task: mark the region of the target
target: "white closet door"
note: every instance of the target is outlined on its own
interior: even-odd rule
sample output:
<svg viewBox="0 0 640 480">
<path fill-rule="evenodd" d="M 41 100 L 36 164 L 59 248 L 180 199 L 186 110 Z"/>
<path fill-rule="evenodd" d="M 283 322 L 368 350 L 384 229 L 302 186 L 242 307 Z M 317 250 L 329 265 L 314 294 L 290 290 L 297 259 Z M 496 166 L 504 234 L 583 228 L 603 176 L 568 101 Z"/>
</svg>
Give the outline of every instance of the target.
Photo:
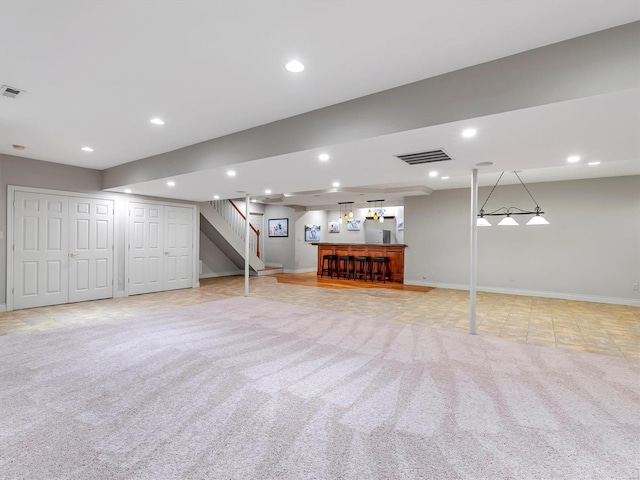
<svg viewBox="0 0 640 480">
<path fill-rule="evenodd" d="M 164 271 L 163 230 L 164 206 L 139 203 L 130 203 L 129 240 L 129 294 L 137 294 L 155 292 L 164 290 Z"/>
<path fill-rule="evenodd" d="M 16 191 L 14 199 L 14 243 L 13 294 L 14 308 L 18 309 L 65 303 L 68 301 L 68 198 L 64 196 Z"/>
<path fill-rule="evenodd" d="M 109 200 L 74 197 L 69 197 L 69 204 L 69 301 L 74 302 L 101 299 L 113 297 L 113 201 Z"/>
<path fill-rule="evenodd" d="M 165 279 L 164 290 L 191 288 L 193 284 L 192 276 L 193 262 L 193 209 L 184 207 L 165 206 L 164 251 L 164 271 Z"/>
</svg>

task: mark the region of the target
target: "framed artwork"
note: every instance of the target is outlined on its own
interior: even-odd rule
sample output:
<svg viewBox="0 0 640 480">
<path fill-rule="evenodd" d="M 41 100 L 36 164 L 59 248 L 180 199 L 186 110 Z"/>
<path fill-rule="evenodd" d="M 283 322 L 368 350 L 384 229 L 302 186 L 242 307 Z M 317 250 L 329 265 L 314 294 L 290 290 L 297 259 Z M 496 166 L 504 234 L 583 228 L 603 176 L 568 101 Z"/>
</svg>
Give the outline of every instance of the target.
<svg viewBox="0 0 640 480">
<path fill-rule="evenodd" d="M 268 221 L 269 237 L 288 237 L 288 218 L 280 218 L 276 219 L 269 219 Z"/>
<path fill-rule="evenodd" d="M 397 221 L 397 231 L 404 231 L 404 218 L 398 218 Z"/>
<path fill-rule="evenodd" d="M 340 231 L 340 223 L 336 221 L 330 221 L 328 224 L 328 232 L 331 233 L 339 233 Z"/>
<path fill-rule="evenodd" d="M 305 242 L 316 242 L 320 241 L 320 226 L 318 225 L 305 225 Z"/>
<path fill-rule="evenodd" d="M 349 219 L 347 222 L 347 230 L 350 231 L 360 231 L 361 229 L 361 219 Z"/>
</svg>

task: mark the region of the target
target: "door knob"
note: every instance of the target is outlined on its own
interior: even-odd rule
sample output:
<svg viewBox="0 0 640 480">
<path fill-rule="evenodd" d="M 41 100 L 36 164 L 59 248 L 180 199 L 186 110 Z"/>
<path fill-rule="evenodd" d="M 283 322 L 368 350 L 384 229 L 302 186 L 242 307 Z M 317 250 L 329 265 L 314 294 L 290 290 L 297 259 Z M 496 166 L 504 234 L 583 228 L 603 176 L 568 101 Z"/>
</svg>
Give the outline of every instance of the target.
<svg viewBox="0 0 640 480">
<path fill-rule="evenodd" d="M 165 255 L 169 255 L 170 252 L 168 251 L 164 251 L 164 255 L 167 256 Z"/>
<path fill-rule="evenodd" d="M 73 253 L 73 252 L 69 254 L 69 257 L 74 258 L 76 257 L 76 253 Z"/>
</svg>

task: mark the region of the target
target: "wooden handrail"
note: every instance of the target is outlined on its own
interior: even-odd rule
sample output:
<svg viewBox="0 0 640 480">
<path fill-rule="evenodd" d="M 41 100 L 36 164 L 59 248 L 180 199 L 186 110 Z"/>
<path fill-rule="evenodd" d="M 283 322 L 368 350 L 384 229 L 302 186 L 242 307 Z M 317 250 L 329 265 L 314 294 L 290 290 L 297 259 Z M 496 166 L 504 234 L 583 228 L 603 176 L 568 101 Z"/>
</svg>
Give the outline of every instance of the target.
<svg viewBox="0 0 640 480">
<path fill-rule="evenodd" d="M 260 231 L 254 227 L 254 226 L 249 223 L 250 228 L 252 229 L 254 233 L 256 233 L 257 237 L 256 254 L 259 259 L 260 257 Z M 229 202 L 245 221 L 247 221 L 246 217 L 233 201 L 229 198 Z"/>
</svg>

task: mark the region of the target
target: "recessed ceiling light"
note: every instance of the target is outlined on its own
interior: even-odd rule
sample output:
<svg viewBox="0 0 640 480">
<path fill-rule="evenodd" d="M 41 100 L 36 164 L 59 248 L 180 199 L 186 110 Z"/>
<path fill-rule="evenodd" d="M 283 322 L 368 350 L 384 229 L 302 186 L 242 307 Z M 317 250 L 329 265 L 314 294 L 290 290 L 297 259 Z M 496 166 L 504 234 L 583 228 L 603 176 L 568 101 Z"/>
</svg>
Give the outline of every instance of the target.
<svg viewBox="0 0 640 480">
<path fill-rule="evenodd" d="M 334 187 L 339 187 L 340 185 L 340 183 L 336 181 L 337 182 L 333 182 L 332 185 Z"/>
<path fill-rule="evenodd" d="M 272 192 L 270 189 L 266 189 L 265 192 L 265 194 L 271 194 Z"/>
<path fill-rule="evenodd" d="M 25 146 L 17 144 L 13 144 L 12 147 L 17 150 L 21 150 L 19 151 L 25 150 Z"/>
<path fill-rule="evenodd" d="M 132 193 L 132 190 L 130 189 L 125 189 L 124 192 L 128 194 Z"/>
<path fill-rule="evenodd" d="M 257 200 L 254 198 L 252 199 L 251 200 L 252 203 L 256 203 Z"/>
<path fill-rule="evenodd" d="M 431 171 L 430 173 L 429 171 L 429 176 L 431 177 L 435 177 L 438 176 L 438 172 L 436 171 Z"/>
<path fill-rule="evenodd" d="M 567 158 L 567 162 L 570 163 L 576 163 L 580 161 L 581 159 L 581 157 L 577 155 L 572 155 Z"/>
<path fill-rule="evenodd" d="M 216 200 L 220 198 L 219 195 L 214 195 L 213 198 L 214 199 Z"/>
<path fill-rule="evenodd" d="M 228 170 L 230 171 L 227 171 L 227 175 L 231 177 L 232 177 L 236 176 L 236 172 L 232 170 Z"/>
<path fill-rule="evenodd" d="M 163 125 L 166 123 L 161 119 L 156 117 L 151 119 L 150 122 L 155 125 Z"/>
<path fill-rule="evenodd" d="M 450 178 L 449 176 L 445 176 L 441 177 L 442 180 L 446 180 Z"/>
<path fill-rule="evenodd" d="M 602 162 L 598 161 L 592 161 L 594 162 L 589 162 L 588 165 L 591 166 L 599 165 Z"/>
<path fill-rule="evenodd" d="M 285 67 L 289 72 L 296 73 L 302 72 L 305 68 L 305 67 L 302 63 L 297 60 L 292 60 L 285 65 Z"/>
<path fill-rule="evenodd" d="M 465 138 L 470 138 L 474 137 L 477 133 L 476 129 L 470 128 L 469 128 L 462 131 L 462 136 Z"/>
<path fill-rule="evenodd" d="M 168 181 L 167 184 L 170 187 L 174 187 L 175 185 L 175 181 Z"/>
<path fill-rule="evenodd" d="M 319 160 L 324 161 L 325 161 L 329 160 L 330 156 L 328 154 L 324 153 L 323 153 L 318 156 Z"/>
<path fill-rule="evenodd" d="M 94 151 L 93 148 L 86 146 L 84 147 L 82 147 L 81 150 L 87 152 L 92 152 Z"/>
<path fill-rule="evenodd" d="M 476 166 L 483 167 L 487 166 L 491 166 L 495 163 L 491 162 L 487 161 L 488 162 L 480 162 L 475 164 Z"/>
</svg>

